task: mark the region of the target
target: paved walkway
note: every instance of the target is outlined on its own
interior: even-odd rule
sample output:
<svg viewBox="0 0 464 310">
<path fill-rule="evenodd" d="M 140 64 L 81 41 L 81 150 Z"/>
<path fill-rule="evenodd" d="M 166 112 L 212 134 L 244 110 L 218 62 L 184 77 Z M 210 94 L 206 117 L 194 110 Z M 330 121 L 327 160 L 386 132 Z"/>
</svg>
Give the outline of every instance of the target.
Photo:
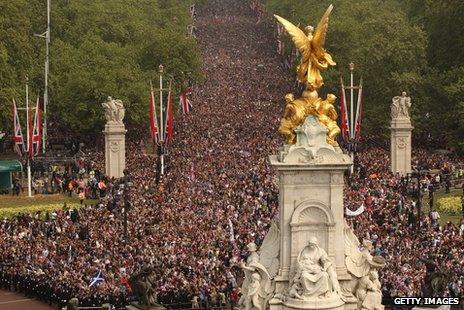
<svg viewBox="0 0 464 310">
<path fill-rule="evenodd" d="M 42 310 L 57 309 L 37 300 L 25 297 L 24 295 L 13 292 L 6 291 L 0 290 L 0 310 Z"/>
</svg>

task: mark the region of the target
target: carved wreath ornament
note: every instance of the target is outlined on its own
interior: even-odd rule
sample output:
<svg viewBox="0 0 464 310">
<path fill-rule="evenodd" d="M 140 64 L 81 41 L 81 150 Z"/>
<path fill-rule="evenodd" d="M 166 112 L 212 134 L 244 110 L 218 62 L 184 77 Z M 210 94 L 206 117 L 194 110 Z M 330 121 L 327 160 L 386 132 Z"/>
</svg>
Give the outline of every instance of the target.
<svg viewBox="0 0 464 310">
<path fill-rule="evenodd" d="M 406 147 L 406 143 L 405 138 L 402 137 L 398 139 L 397 146 L 400 149 L 404 149 Z"/>
<path fill-rule="evenodd" d="M 112 141 L 111 143 L 110 141 L 110 145 L 109 147 L 112 152 L 118 152 L 119 150 L 119 142 L 117 141 Z"/>
</svg>

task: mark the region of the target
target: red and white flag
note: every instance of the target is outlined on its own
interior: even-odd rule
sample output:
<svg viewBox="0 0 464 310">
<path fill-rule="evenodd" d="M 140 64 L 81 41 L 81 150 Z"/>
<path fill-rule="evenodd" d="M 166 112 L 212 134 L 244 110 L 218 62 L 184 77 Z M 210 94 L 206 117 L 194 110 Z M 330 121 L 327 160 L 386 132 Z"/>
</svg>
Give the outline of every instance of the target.
<svg viewBox="0 0 464 310">
<path fill-rule="evenodd" d="M 342 135 L 342 137 L 345 143 L 348 143 L 350 139 L 349 126 L 348 116 L 346 102 L 346 98 L 345 89 L 343 84 L 343 80 L 341 80 L 341 88 L 342 86 L 340 100 L 341 100 L 340 105 L 340 118 L 341 122 L 340 127 Z"/>
<path fill-rule="evenodd" d="M 156 110 L 154 92 L 152 88 L 150 94 L 149 111 L 150 127 L 150 131 L 152 139 L 153 144 L 159 144 L 159 132 L 157 123 L 157 119 Z"/>
<path fill-rule="evenodd" d="M 15 101 L 13 98 L 13 115 L 14 127 L 13 125 L 14 131 L 14 138 L 13 136 L 14 142 L 14 150 L 19 154 L 17 155 L 23 156 L 26 150 L 25 151 L 25 147 L 24 138 L 22 132 L 18 113 Z"/>
<path fill-rule="evenodd" d="M 34 124 L 33 128 L 29 131 L 31 132 L 29 143 L 30 143 L 29 154 L 30 158 L 32 158 L 37 155 L 38 155 L 40 151 L 41 135 L 40 109 L 40 104 L 39 97 L 37 97 L 36 108 L 34 120 Z"/>
<path fill-rule="evenodd" d="M 186 114 L 190 112 L 193 108 L 192 104 L 189 98 L 187 97 L 192 94 L 191 93 L 192 91 L 190 86 L 186 91 L 179 96 L 179 104 L 182 108 L 184 114 Z"/>
<path fill-rule="evenodd" d="M 169 144 L 171 142 L 173 133 L 173 112 L 172 114 L 173 106 L 172 99 L 171 84 L 169 87 L 168 99 L 168 103 L 166 111 L 166 120 L 164 134 L 165 132 L 165 142 Z"/>
<path fill-rule="evenodd" d="M 361 133 L 362 113 L 362 108 L 363 103 L 362 96 L 362 80 L 361 78 L 359 89 L 358 98 L 356 115 L 355 128 L 355 138 L 354 136 L 355 141 L 359 142 L 361 138 Z"/>
</svg>

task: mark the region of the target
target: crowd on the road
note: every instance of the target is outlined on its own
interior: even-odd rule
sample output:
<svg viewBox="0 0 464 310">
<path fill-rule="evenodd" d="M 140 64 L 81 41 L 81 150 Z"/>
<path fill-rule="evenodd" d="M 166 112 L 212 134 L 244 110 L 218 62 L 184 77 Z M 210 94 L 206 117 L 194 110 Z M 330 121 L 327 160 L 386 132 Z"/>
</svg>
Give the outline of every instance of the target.
<svg viewBox="0 0 464 310">
<path fill-rule="evenodd" d="M 83 207 L 75 212 L 78 216 L 59 211 L 51 214 L 44 220 L 27 215 L 2 222 L 0 255 L 4 264 L 1 271 L 4 279 L 16 279 L 18 283 L 34 283 L 39 280 L 50 286 L 51 299 L 55 302 L 75 296 L 84 304 L 92 305 L 105 300 L 104 296 L 112 296 L 112 303 L 121 303 L 128 295 L 127 278 L 144 264 L 154 264 L 158 272 L 158 299 L 163 302 L 190 302 L 192 296 L 199 296 L 199 302 L 219 300 L 220 293 L 232 292 L 232 300 L 238 297 L 237 276 L 240 272 L 236 264 L 246 256 L 245 243 L 262 239 L 277 209 L 277 193 L 270 167 L 266 164 L 268 155 L 276 151 L 280 140 L 276 133 L 283 95 L 288 88 L 274 51 L 266 47 L 273 43 L 263 26 L 256 26 L 253 15 L 246 2 L 228 1 L 217 1 L 198 14 L 196 22 L 203 55 L 205 82 L 194 90 L 194 111 L 180 118 L 175 125 L 175 138 L 169 150 L 168 172 L 160 184 L 156 184 L 154 170 L 155 158 L 143 151 L 144 147 L 142 143 L 128 142 L 126 159 L 129 176 L 133 185 L 129 195 L 130 207 L 128 211 L 128 235 L 126 241 L 123 232 L 123 208 L 117 186 L 110 179 L 106 183 L 107 188 L 99 205 Z M 75 187 L 86 187 L 91 179 L 88 175 L 89 169 L 103 171 L 102 154 L 93 152 L 89 155 L 94 166 L 87 168 L 81 180 L 78 173 L 74 182 L 65 182 Z M 104 281 L 96 285 L 89 286 L 100 270 Z M 139 138 L 148 136 L 140 133 Z"/>
<path fill-rule="evenodd" d="M 202 51 L 204 82 L 193 90 L 194 112 L 177 117 L 174 127 L 174 138 L 169 150 L 166 174 L 159 183 L 155 182 L 155 156 L 145 152 L 148 147 L 141 139 L 148 135 L 139 130 L 127 141 L 126 178 L 119 180 L 104 178 L 103 154 L 95 150 L 85 151 L 87 157 L 75 174 L 57 173 L 51 177 L 58 182 L 54 190 L 84 192 L 87 198 L 99 198 L 99 204 L 68 211 L 55 211 L 41 216 L 37 214 L 23 215 L 0 222 L 0 284 L 13 287 L 51 302 L 60 304 L 72 297 L 77 297 L 82 305 L 93 306 L 108 302 L 120 306 L 127 304 L 131 291 L 128 281 L 131 274 L 147 264 L 156 269 L 158 299 L 165 304 L 188 303 L 197 295 L 199 304 L 221 305 L 226 295 L 232 304 L 238 301 L 242 272 L 238 266 L 247 254 L 245 245 L 252 241 L 260 244 L 278 210 L 278 192 L 274 172 L 268 163 L 268 155 L 276 153 L 282 141 L 277 132 L 284 94 L 292 90 L 293 78 L 284 74 L 278 57 L 270 46 L 276 44 L 264 25 L 258 25 L 246 1 L 212 0 L 208 6 L 198 9 L 196 20 L 197 34 Z M 423 264 L 419 259 L 431 252 L 436 254 L 437 263 L 449 273 L 448 294 L 464 294 L 462 267 L 464 263 L 463 227 L 453 224 L 439 225 L 423 213 L 418 227 L 415 203 L 410 195 L 415 191 L 412 178 L 399 178 L 389 173 L 388 156 L 384 149 L 371 147 L 358 153 L 356 169 L 345 192 L 345 205 L 353 210 L 364 204 L 366 211 L 349 220 L 360 238 L 368 238 L 374 242 L 376 254 L 385 256 L 388 266 L 380 272 L 385 295 L 419 295 L 425 274 Z M 451 168 L 447 157 L 420 151 L 414 158 L 414 165 L 419 169 L 442 169 L 442 176 Z M 431 188 L 436 179 L 419 176 L 424 188 Z M 127 236 L 125 232 L 124 215 L 127 215 Z M 36 186 L 42 193 L 45 186 Z"/>
<path fill-rule="evenodd" d="M 444 273 L 447 283 L 446 294 L 456 297 L 464 295 L 464 240 L 464 212 L 460 223 L 449 222 L 440 225 L 439 221 L 440 215 L 434 207 L 434 193 L 440 186 L 446 191 L 450 190 L 454 167 L 448 156 L 438 155 L 420 149 L 414 150 L 413 165 L 417 169 L 411 174 L 403 177 L 395 176 L 390 172 L 389 155 L 385 149 L 371 147 L 357 154 L 357 168 L 349 179 L 350 186 L 345 189 L 345 206 L 354 210 L 364 205 L 365 213 L 348 219 L 360 239 L 367 239 L 373 241 L 375 254 L 386 258 L 387 266 L 379 272 L 384 296 L 421 296 L 425 283 L 426 270 L 423 260 L 433 260 L 438 267 L 435 271 Z M 419 202 L 423 206 L 419 215 Z M 433 175 L 424 171 L 435 171 Z M 462 163 L 462 159 L 458 160 L 453 163 Z M 423 202 L 424 196 L 428 203 Z"/>
</svg>

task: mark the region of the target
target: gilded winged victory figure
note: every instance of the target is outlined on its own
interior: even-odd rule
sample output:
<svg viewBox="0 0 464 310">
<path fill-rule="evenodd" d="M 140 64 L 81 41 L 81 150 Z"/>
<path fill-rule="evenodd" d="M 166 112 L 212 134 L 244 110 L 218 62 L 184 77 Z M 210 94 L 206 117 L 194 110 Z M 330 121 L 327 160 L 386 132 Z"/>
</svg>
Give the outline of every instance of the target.
<svg viewBox="0 0 464 310">
<path fill-rule="evenodd" d="M 341 131 L 336 124 L 337 115 L 334 109 L 328 110 L 319 108 L 325 106 L 324 102 L 333 102 L 335 99 L 335 95 L 329 94 L 326 100 L 322 100 L 318 95 L 317 91 L 323 84 L 323 79 L 320 71 L 326 69 L 330 66 L 336 65 L 331 56 L 324 48 L 325 39 L 328 26 L 329 17 L 334 6 L 330 5 L 324 14 L 321 20 L 315 29 L 311 26 L 305 27 L 306 33 L 298 27 L 280 16 L 274 15 L 278 21 L 282 24 L 292 39 L 296 47 L 300 51 L 301 57 L 301 61 L 297 68 L 297 77 L 300 83 L 306 84 L 306 88 L 301 98 L 294 100 L 293 94 L 286 94 L 286 100 L 287 104 L 279 128 L 279 132 L 285 136 L 287 140 L 287 144 L 296 144 L 296 138 L 294 129 L 303 123 L 308 115 L 315 115 L 320 121 L 324 119 L 323 125 L 328 128 L 327 141 L 329 144 L 336 145 L 335 138 Z"/>
</svg>

